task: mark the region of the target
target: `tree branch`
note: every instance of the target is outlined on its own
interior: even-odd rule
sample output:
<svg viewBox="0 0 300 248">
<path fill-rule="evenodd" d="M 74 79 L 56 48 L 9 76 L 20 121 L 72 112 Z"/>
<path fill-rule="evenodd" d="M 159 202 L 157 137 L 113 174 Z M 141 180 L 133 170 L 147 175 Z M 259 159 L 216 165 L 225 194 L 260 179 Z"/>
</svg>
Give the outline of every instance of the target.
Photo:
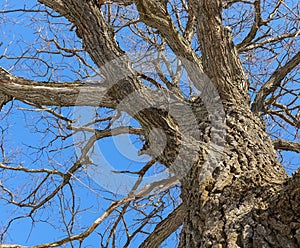
<svg viewBox="0 0 300 248">
<path fill-rule="evenodd" d="M 262 40 L 263 39 L 263 37 L 259 37 L 253 41 L 247 44 L 247 46 L 240 47 L 238 50 L 240 52 L 247 52 L 254 49 L 262 47 L 267 44 L 271 43 L 275 43 L 283 40 L 289 38 L 293 38 L 298 36 L 300 32 L 300 30 L 298 31 L 277 36 Z M 257 41 L 261 40 L 263 41 L 259 42 Z"/>
<path fill-rule="evenodd" d="M 233 43 L 232 38 L 231 31 L 222 25 L 222 2 L 219 0 L 190 0 L 189 5 L 194 11 L 197 21 L 196 25 L 198 38 L 201 50 L 203 66 L 205 72 L 218 90 L 221 98 L 222 99 L 229 102 L 238 102 L 238 104 L 244 105 L 249 103 L 248 88 L 248 81 L 238 56 L 237 51 Z"/>
<path fill-rule="evenodd" d="M 61 14 L 61 15 L 65 15 L 67 11 L 63 4 L 62 0 L 39 0 L 37 1 L 45 5 L 51 9 Z"/>
<path fill-rule="evenodd" d="M 300 244 L 300 225 L 299 221 L 300 215 L 300 167 L 293 175 L 292 177 L 288 179 L 281 191 L 276 194 L 276 197 L 270 197 L 270 207 L 266 213 L 260 213 L 258 216 L 259 220 L 265 227 L 270 226 L 274 226 L 274 230 L 278 240 L 287 240 L 282 237 L 288 237 L 295 240 L 295 243 Z"/>
<path fill-rule="evenodd" d="M 188 40 L 183 37 L 179 32 L 173 22 L 167 11 L 167 7 L 162 4 L 157 4 L 157 2 L 152 0 L 139 0 L 136 4 L 138 10 L 140 15 L 141 20 L 147 25 L 154 28 L 158 29 L 160 33 L 166 40 L 168 44 L 175 54 L 179 57 L 184 58 L 192 62 L 197 63 L 201 65 L 200 59 L 191 47 Z M 189 22 L 193 22 L 190 19 Z"/>
<path fill-rule="evenodd" d="M 2 107 L 7 104 L 7 103 L 13 99 L 11 96 L 7 95 L 2 92 L 0 92 L 0 112 L 2 108 Z"/>
<path fill-rule="evenodd" d="M 282 150 L 291 151 L 295 152 L 300 153 L 300 145 L 299 143 L 283 140 L 274 140 L 273 143 L 274 148 L 277 150 Z"/>
<path fill-rule="evenodd" d="M 159 247 L 160 244 L 166 239 L 182 225 L 184 217 L 184 206 L 185 205 L 181 204 L 165 219 L 158 224 L 154 230 L 144 241 L 139 247 L 140 248 L 149 248 L 147 247 L 155 248 Z"/>
<path fill-rule="evenodd" d="M 260 7 L 260 0 L 255 0 L 254 5 L 255 11 L 255 15 L 253 23 L 251 28 L 248 34 L 241 43 L 237 44 L 236 46 L 238 50 L 242 48 L 243 47 L 247 46 L 255 37 L 259 28 L 261 25 L 262 21 Z"/>
<path fill-rule="evenodd" d="M 300 52 L 298 52 L 292 59 L 283 66 L 278 68 L 270 77 L 268 81 L 266 83 L 260 90 L 257 94 L 251 108 L 253 112 L 262 112 L 264 109 L 264 102 L 267 96 L 272 93 L 279 87 L 281 82 L 288 73 L 297 66 L 300 62 Z"/>
<path fill-rule="evenodd" d="M 31 102 L 39 105 L 54 106 L 73 106 L 77 105 L 82 106 L 94 106 L 113 107 L 116 103 L 112 98 L 104 97 L 101 100 L 101 96 L 104 96 L 106 89 L 102 84 L 86 84 L 78 82 L 61 83 L 53 82 L 38 82 L 33 80 L 29 80 L 22 77 L 13 76 L 0 67 L 0 92 L 5 95 L 13 97 L 18 100 Z"/>
<path fill-rule="evenodd" d="M 23 246 L 16 244 L 3 244 L 2 243 L 1 248 L 34 248 L 55 247 L 60 246 L 66 243 L 76 240 L 82 241 L 94 231 L 115 209 L 125 203 L 130 201 L 134 199 L 134 196 L 129 196 L 122 199 L 111 204 L 102 215 L 98 218 L 83 232 L 79 234 L 68 237 L 54 242 L 37 245 L 31 246 Z"/>
<path fill-rule="evenodd" d="M 167 7 L 162 3 L 158 4 L 158 2 L 153 0 L 140 0 L 136 2 L 136 6 L 139 12 L 141 21 L 143 21 L 146 25 L 157 29 L 161 35 L 165 38 L 167 43 L 171 49 L 175 54 L 181 61 L 189 76 L 195 85 L 201 80 L 201 74 L 203 74 L 203 70 L 202 63 L 200 58 L 192 48 L 189 39 L 193 32 L 191 30 L 194 26 L 194 18 L 192 17 L 188 20 L 186 32 L 183 36 L 181 35 L 173 22 L 167 10 Z"/>
</svg>

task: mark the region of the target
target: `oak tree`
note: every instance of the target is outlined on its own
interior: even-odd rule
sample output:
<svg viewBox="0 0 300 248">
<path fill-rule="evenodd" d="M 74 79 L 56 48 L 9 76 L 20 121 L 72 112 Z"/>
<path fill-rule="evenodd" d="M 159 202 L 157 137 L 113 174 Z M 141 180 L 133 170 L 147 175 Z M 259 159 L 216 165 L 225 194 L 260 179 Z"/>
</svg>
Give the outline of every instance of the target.
<svg viewBox="0 0 300 248">
<path fill-rule="evenodd" d="M 1 223 L 1 247 L 24 247 L 27 242 L 15 244 L 16 223 L 25 218 L 33 225 L 28 229 L 38 228 L 38 223 L 45 223 L 57 230 L 56 234 L 41 242 L 28 232 L 31 247 L 82 246 L 98 243 L 102 247 L 159 247 L 170 235 L 180 247 L 300 247 L 300 174 L 297 170 L 291 175 L 286 164 L 300 152 L 299 137 L 300 118 L 299 79 L 299 20 L 300 10 L 297 1 L 275 0 L 115 0 L 103 1 L 81 0 L 39 0 L 31 6 L 17 7 L 2 3 L 2 26 L 0 82 L 1 136 L 0 188 L 1 204 L 11 212 Z M 132 165 L 123 163 L 108 176 L 108 188 L 101 185 L 107 176 L 103 160 L 97 161 L 96 147 L 110 147 L 104 141 L 125 134 L 138 142 L 136 156 L 147 158 Z M 22 134 L 12 135 L 14 116 L 24 113 L 22 127 L 42 136 L 41 142 L 25 141 L 26 160 L 12 141 Z M 118 190 L 113 191 L 109 180 L 122 180 L 130 175 L 132 185 L 122 181 Z M 32 32 L 29 37 L 20 29 L 20 37 L 14 25 L 20 25 Z M 83 117 L 87 106 L 92 108 L 92 117 L 86 122 Z M 9 41 L 8 29 L 13 30 L 16 40 Z M 128 122 L 122 122 L 126 116 L 133 118 Z"/>
</svg>

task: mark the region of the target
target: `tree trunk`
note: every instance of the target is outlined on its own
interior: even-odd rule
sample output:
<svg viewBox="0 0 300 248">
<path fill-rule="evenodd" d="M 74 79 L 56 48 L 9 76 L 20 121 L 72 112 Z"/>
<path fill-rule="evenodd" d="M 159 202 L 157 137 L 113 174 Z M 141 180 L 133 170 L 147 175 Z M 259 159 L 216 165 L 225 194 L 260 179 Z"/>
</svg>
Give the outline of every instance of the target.
<svg viewBox="0 0 300 248">
<path fill-rule="evenodd" d="M 266 134 L 262 122 L 247 109 L 236 108 L 227 111 L 226 124 L 227 128 L 226 147 L 223 154 L 222 162 L 213 171 L 212 176 L 201 180 L 203 161 L 196 165 L 182 184 L 182 199 L 186 208 L 185 218 L 181 236 L 180 247 L 300 247 L 299 220 L 300 216 L 299 195 L 299 179 L 290 185 L 285 172 L 277 160 L 271 141 Z M 286 191 L 293 191 L 292 195 Z"/>
<path fill-rule="evenodd" d="M 223 103 L 226 115 L 226 143 L 221 162 L 213 168 L 210 176 L 203 178 L 203 171 L 206 170 L 204 161 L 199 161 L 191 170 L 190 174 L 182 182 L 182 199 L 186 208 L 185 218 L 180 241 L 180 247 L 300 247 L 299 232 L 299 188 L 295 186 L 284 186 L 288 179 L 284 170 L 278 161 L 271 141 L 267 134 L 262 120 L 252 112 L 247 101 L 245 85 L 246 78 L 234 47 L 230 38 L 230 33 L 222 26 L 221 1 L 208 1 L 204 0 L 192 2 L 197 20 L 198 39 L 201 46 L 204 72 L 208 75 L 219 92 Z M 286 196 L 284 193 L 288 187 L 293 187 L 294 199 L 284 206 L 288 212 L 282 213 L 282 205 Z"/>
</svg>

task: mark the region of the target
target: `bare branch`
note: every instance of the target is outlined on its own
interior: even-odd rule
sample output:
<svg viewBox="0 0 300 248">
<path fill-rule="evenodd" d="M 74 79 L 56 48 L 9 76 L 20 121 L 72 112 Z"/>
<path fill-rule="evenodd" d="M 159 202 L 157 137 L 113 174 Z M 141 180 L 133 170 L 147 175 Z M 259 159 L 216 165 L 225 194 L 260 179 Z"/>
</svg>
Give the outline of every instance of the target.
<svg viewBox="0 0 300 248">
<path fill-rule="evenodd" d="M 292 151 L 295 152 L 300 153 L 300 145 L 299 143 L 283 140 L 274 140 L 273 143 L 275 149 L 278 150 Z"/>
<path fill-rule="evenodd" d="M 271 76 L 267 82 L 266 83 L 260 90 L 257 94 L 251 108 L 253 112 L 262 112 L 264 108 L 264 102 L 267 96 L 273 92 L 279 87 L 281 82 L 287 74 L 293 70 L 300 62 L 300 52 L 298 52 L 292 59 L 283 66 L 278 68 Z"/>
<path fill-rule="evenodd" d="M 238 50 L 243 47 L 247 46 L 255 37 L 260 26 L 261 26 L 262 22 L 260 7 L 261 3 L 260 0 L 255 0 L 254 5 L 255 11 L 255 15 L 253 23 L 251 28 L 248 34 L 241 43 L 237 44 L 236 46 Z"/>
<path fill-rule="evenodd" d="M 181 226 L 183 222 L 184 214 L 185 209 L 183 204 L 181 204 L 166 218 L 158 224 L 154 230 L 139 247 L 140 248 L 149 248 L 147 247 L 155 248 L 159 247 L 160 244 L 166 239 Z"/>
<path fill-rule="evenodd" d="M 247 52 L 254 49 L 262 47 L 263 49 L 264 45 L 271 43 L 270 44 L 284 40 L 284 39 L 296 37 L 299 35 L 300 31 L 298 31 L 296 32 L 288 33 L 281 35 L 273 37 L 271 37 L 267 39 L 265 39 L 259 42 L 257 42 L 263 38 L 264 37 L 261 37 L 257 38 L 254 42 L 250 42 L 247 46 L 242 47 L 237 50 L 240 52 Z"/>
<path fill-rule="evenodd" d="M 190 0 L 189 3 L 191 8 L 195 8 L 195 13 L 197 20 L 197 34 L 200 45 L 202 55 L 202 59 L 204 71 L 218 90 L 221 98 L 229 102 L 242 101 L 238 104 L 248 104 L 248 97 L 247 93 L 248 89 L 248 85 L 247 78 L 242 67 L 241 61 L 237 57 L 237 51 L 233 43 L 232 38 L 231 30 L 223 26 L 222 21 L 222 4 L 220 0 L 206 1 L 200 1 Z"/>
<path fill-rule="evenodd" d="M 136 3 L 142 21 L 149 26 L 158 29 L 159 33 L 165 38 L 168 44 L 175 54 L 180 58 L 184 58 L 200 67 L 197 69 L 202 71 L 202 65 L 200 59 L 194 51 L 191 46 L 181 34 L 180 34 L 167 11 L 167 7 L 163 5 L 163 3 L 158 4 L 152 0 L 143 0 Z M 192 16 L 188 22 L 186 37 L 187 36 L 191 35 L 194 22 L 194 18 Z M 188 72 L 192 72 L 193 69 L 188 66 L 188 64 L 185 64 L 186 68 Z M 192 73 L 189 74 L 192 75 Z"/>
<path fill-rule="evenodd" d="M 39 0 L 39 2 L 45 5 L 55 11 L 61 14 L 61 15 L 65 15 L 67 10 L 66 9 L 64 6 L 63 2 L 60 0 Z"/>
<path fill-rule="evenodd" d="M 123 204 L 128 202 L 134 199 L 134 196 L 130 196 L 122 199 L 111 204 L 102 215 L 98 218 L 91 224 L 89 228 L 88 228 L 83 232 L 79 234 L 62 239 L 54 242 L 37 245 L 31 246 L 30 245 L 30 248 L 55 247 L 60 246 L 66 243 L 76 240 L 80 241 L 87 237 L 88 236 L 107 218 L 115 209 Z M 29 247 L 29 246 L 23 246 L 15 244 L 3 244 L 2 243 L 1 248 L 29 248 Z"/>
<path fill-rule="evenodd" d="M 16 167 L 7 166 L 0 162 L 0 168 L 2 169 L 18 171 L 26 172 L 31 173 L 41 173 L 54 174 L 58 175 L 62 177 L 64 177 L 64 174 L 61 172 L 57 170 L 41 169 L 30 169 L 23 167 L 20 165 Z"/>
<path fill-rule="evenodd" d="M 31 102 L 39 105 L 54 106 L 73 106 L 77 105 L 90 106 L 98 106 L 102 105 L 106 107 L 110 107 L 114 106 L 113 101 L 106 98 L 101 99 L 107 89 L 101 84 L 88 84 L 77 82 L 68 82 L 64 83 L 52 82 L 39 82 L 26 79 L 22 77 L 13 76 L 0 67 L 0 91 L 4 93 L 5 95 L 13 97 L 18 100 Z M 80 92 L 80 99 L 78 97 Z"/>
</svg>

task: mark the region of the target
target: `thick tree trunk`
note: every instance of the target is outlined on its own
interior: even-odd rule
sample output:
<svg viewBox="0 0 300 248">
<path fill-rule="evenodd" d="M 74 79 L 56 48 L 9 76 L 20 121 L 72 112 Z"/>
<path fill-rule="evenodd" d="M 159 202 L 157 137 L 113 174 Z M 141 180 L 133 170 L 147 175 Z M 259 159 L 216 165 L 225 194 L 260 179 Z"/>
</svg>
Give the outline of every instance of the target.
<svg viewBox="0 0 300 248">
<path fill-rule="evenodd" d="M 222 160 L 214 168 L 210 168 L 212 172 L 210 176 L 203 177 L 203 171 L 207 170 L 205 161 L 199 161 L 191 170 L 189 175 L 182 182 L 182 199 L 186 209 L 185 218 L 180 241 L 180 247 L 292 247 L 299 247 L 299 210 L 299 202 L 293 200 L 293 204 L 284 206 L 289 210 L 285 213 L 279 214 L 284 195 L 283 194 L 287 189 L 284 183 L 288 180 L 285 171 L 278 161 L 271 140 L 267 135 L 263 123 L 250 109 L 247 96 L 246 78 L 237 54 L 230 37 L 230 33 L 222 24 L 222 2 L 217 0 L 211 0 L 189 1 L 193 7 L 197 21 L 197 31 L 202 53 L 204 71 L 218 90 L 226 113 L 226 142 Z M 299 187 L 294 185 L 294 198 L 299 199 Z M 289 212 L 294 214 L 285 214 Z"/>
<path fill-rule="evenodd" d="M 201 180 L 203 161 L 199 162 L 191 171 L 189 176 L 182 182 L 182 199 L 186 208 L 185 218 L 181 236 L 180 247 L 300 247 L 299 233 L 300 219 L 299 194 L 299 181 L 290 186 L 287 181 L 286 173 L 278 161 L 271 141 L 266 134 L 261 121 L 248 110 L 235 108 L 227 111 L 226 124 L 227 128 L 226 147 L 224 151 L 222 162 L 214 169 L 210 177 Z M 293 188 L 292 200 L 288 200 L 288 187 Z"/>
</svg>

